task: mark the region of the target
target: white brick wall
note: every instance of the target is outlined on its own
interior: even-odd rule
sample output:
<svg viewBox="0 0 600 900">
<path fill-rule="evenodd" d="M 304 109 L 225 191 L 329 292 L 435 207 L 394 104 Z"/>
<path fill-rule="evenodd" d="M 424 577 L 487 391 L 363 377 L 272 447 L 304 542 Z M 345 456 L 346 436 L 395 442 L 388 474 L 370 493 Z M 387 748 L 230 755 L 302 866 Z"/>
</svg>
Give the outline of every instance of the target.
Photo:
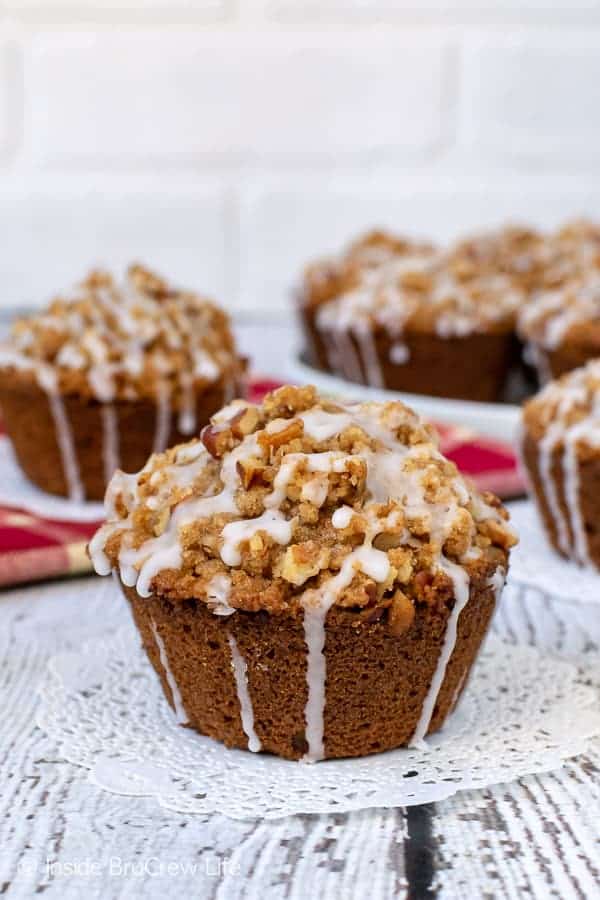
<svg viewBox="0 0 600 900">
<path fill-rule="evenodd" d="M 589 39 L 585 32 L 547 36 L 522 35 L 517 39 L 490 40 L 489 36 L 467 49 L 465 56 L 464 81 L 465 137 L 483 151 L 505 157 L 514 156 L 541 162 L 550 159 L 568 167 L 578 160 L 596 161 L 600 148 L 600 55 L 598 38 Z"/>
<path fill-rule="evenodd" d="M 17 65 L 18 56 L 15 46 L 10 42 L 1 40 L 1 28 L 0 30 L 0 162 L 7 162 L 10 152 L 19 136 L 19 110 L 18 110 L 21 88 Z"/>
<path fill-rule="evenodd" d="M 98 261 L 120 267 L 130 258 L 142 258 L 176 279 L 214 294 L 234 310 L 287 312 L 289 291 L 305 258 L 336 248 L 356 231 L 378 223 L 446 240 L 463 230 L 517 218 L 547 225 L 574 214 L 600 215 L 600 0 L 167 0 L 0 0 L 0 306 L 39 303 Z"/>
<path fill-rule="evenodd" d="M 226 194 L 217 188 L 189 184 L 169 188 L 153 179 L 138 180 L 133 185 L 122 179 L 87 179 L 58 177 L 50 180 L 17 178 L 0 180 L 0 235 L 1 303 L 10 306 L 35 304 L 45 301 L 55 289 L 69 285 L 80 277 L 86 265 L 110 265 L 120 272 L 132 259 L 155 265 L 160 272 L 172 273 L 184 284 L 227 301 L 235 295 L 237 273 L 229 269 L 227 249 L 235 238 L 235 226 Z"/>
<path fill-rule="evenodd" d="M 240 305 L 251 311 L 257 297 L 277 309 L 285 308 L 303 262 L 312 254 L 333 251 L 349 236 L 367 225 L 387 226 L 440 241 L 450 240 L 460 232 L 482 228 L 501 221 L 531 222 L 540 226 L 555 226 L 565 217 L 594 213 L 600 217 L 600 182 L 553 176 L 534 177 L 518 176 L 452 177 L 420 174 L 372 179 L 356 178 L 334 181 L 324 178 L 304 178 L 292 190 L 280 179 L 246 191 L 242 199 L 242 257 Z"/>
<path fill-rule="evenodd" d="M 135 32 L 124 34 L 74 33 L 37 37 L 30 55 L 31 123 L 30 139 L 36 158 L 42 163 L 70 160 L 93 163 L 109 160 L 116 166 L 139 162 L 202 162 L 202 158 L 314 158 L 354 157 L 374 152 L 393 157 L 404 151 L 423 151 L 440 141 L 445 120 L 442 87 L 445 76 L 443 49 L 437 42 L 417 40 L 408 42 L 396 34 L 389 38 L 339 35 L 334 46 L 325 34 L 204 32 L 168 34 Z"/>
</svg>

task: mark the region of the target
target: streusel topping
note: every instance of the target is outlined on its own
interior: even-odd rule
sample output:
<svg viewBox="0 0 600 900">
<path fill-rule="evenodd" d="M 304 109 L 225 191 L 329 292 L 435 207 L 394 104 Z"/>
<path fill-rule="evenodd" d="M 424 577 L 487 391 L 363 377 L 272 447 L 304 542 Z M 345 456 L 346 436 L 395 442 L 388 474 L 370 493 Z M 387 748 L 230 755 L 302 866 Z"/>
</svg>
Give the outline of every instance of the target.
<svg viewBox="0 0 600 900">
<path fill-rule="evenodd" d="M 515 312 L 522 301 L 522 292 L 513 278 L 499 267 L 464 251 L 460 253 L 443 253 L 431 246 L 393 237 L 383 232 L 372 232 L 357 241 L 338 259 L 315 264 L 306 269 L 302 298 L 305 306 L 317 309 L 317 323 L 321 329 L 339 332 L 351 331 L 358 337 L 371 333 L 379 326 L 395 337 L 400 337 L 406 328 L 427 333 L 435 332 L 444 337 L 462 336 L 476 332 L 504 332 L 513 327 Z"/>
<path fill-rule="evenodd" d="M 17 321 L 13 327 L 10 342 L 0 349 L 0 366 L 29 370 L 45 388 L 89 396 L 105 402 L 121 399 L 149 398 L 155 400 L 166 392 L 175 408 L 182 409 L 188 402 L 187 394 L 223 379 L 233 380 L 241 371 L 227 315 L 214 304 L 190 292 L 174 289 L 161 278 L 138 265 L 129 267 L 124 283 L 118 284 L 108 272 L 93 271 L 69 296 L 55 298 L 45 312 Z"/>
<path fill-rule="evenodd" d="M 480 276 L 484 273 L 493 274 L 502 274 L 508 277 L 515 287 L 527 291 L 538 286 L 550 258 L 550 252 L 546 238 L 535 230 L 525 226 L 510 225 L 481 233 L 458 241 L 448 252 L 449 264 L 456 275 L 464 279 Z"/>
<path fill-rule="evenodd" d="M 537 292 L 556 289 L 573 280 L 600 273 L 600 228 L 587 220 L 575 220 L 550 233 L 543 233 L 524 226 L 508 226 L 474 236 L 458 242 L 449 252 L 453 267 L 463 277 L 484 272 L 505 274 L 512 280 L 513 284 L 530 296 L 535 296 Z"/>
<path fill-rule="evenodd" d="M 347 249 L 338 256 L 325 258 L 312 263 L 306 266 L 300 300 L 304 306 L 315 308 L 337 296 L 352 290 L 360 284 L 370 271 L 402 261 L 410 266 L 414 264 L 418 267 L 421 259 L 429 257 L 436 252 L 432 244 L 401 237 L 379 229 L 367 233 L 349 245 Z"/>
<path fill-rule="evenodd" d="M 518 331 L 522 338 L 548 350 L 556 349 L 566 339 L 589 338 L 592 330 L 600 337 L 600 270 L 590 272 L 586 276 L 569 281 L 562 287 L 552 290 L 539 292 L 520 312 L 518 319 Z"/>
<path fill-rule="evenodd" d="M 451 589 L 448 573 L 459 567 L 477 569 L 481 578 L 492 577 L 515 541 L 503 508 L 493 496 L 476 493 L 438 449 L 434 432 L 400 402 L 343 405 L 320 398 L 313 387 L 287 387 L 269 394 L 260 406 L 237 400 L 217 414 L 198 439 L 153 456 L 138 475 L 115 474 L 106 496 L 107 521 L 91 542 L 90 553 L 99 574 L 118 569 L 122 580 L 145 597 L 153 591 L 174 598 L 196 598 L 207 602 L 216 613 L 225 615 L 239 609 L 280 612 L 311 603 L 311 597 L 328 597 L 328 604 L 364 608 L 410 596 L 425 600 L 441 582 Z"/>
<path fill-rule="evenodd" d="M 585 430 L 579 427 L 577 432 L 580 439 L 587 439 L 589 443 L 600 446 L 600 360 L 592 360 L 582 367 L 569 372 L 558 379 L 550 383 L 524 405 L 523 416 L 526 426 L 538 439 L 545 433 L 551 430 L 558 437 L 561 433 L 578 426 L 585 426 Z"/>
</svg>

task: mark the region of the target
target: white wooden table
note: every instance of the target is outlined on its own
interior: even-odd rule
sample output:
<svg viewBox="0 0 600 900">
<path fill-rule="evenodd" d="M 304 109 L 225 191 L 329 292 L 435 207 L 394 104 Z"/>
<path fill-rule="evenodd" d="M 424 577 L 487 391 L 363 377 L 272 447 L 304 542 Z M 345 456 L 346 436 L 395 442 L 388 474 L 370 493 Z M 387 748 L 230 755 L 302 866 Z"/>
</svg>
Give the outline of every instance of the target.
<svg viewBox="0 0 600 900">
<path fill-rule="evenodd" d="M 127 611 L 112 582 L 91 577 L 21 588 L 0 594 L 0 895 L 24 899 L 38 892 L 57 898 L 177 897 L 224 898 L 364 898 L 488 897 L 591 898 L 600 895 L 600 747 L 555 773 L 479 792 L 462 793 L 447 801 L 408 809 L 376 810 L 333 816 L 302 816 L 269 823 L 231 821 L 219 815 L 191 818 L 161 810 L 154 801 L 111 795 L 88 784 L 86 772 L 62 760 L 58 747 L 34 726 L 35 689 L 50 655 L 121 623 Z M 527 596 L 507 595 L 495 620 L 495 630 L 506 639 L 537 643 L 561 654 L 598 658 L 600 650 L 591 638 L 584 614 L 529 590 Z M 34 658 L 24 665 L 24 647 L 36 643 Z"/>
</svg>

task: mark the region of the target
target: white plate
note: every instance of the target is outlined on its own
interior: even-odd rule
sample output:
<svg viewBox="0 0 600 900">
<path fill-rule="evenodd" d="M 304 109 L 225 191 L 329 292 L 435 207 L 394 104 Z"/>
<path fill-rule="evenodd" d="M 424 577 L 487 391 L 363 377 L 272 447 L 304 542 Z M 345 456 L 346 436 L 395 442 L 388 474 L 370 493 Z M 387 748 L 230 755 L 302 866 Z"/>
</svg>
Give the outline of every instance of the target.
<svg viewBox="0 0 600 900">
<path fill-rule="evenodd" d="M 330 394 L 347 396 L 359 400 L 400 400 L 430 420 L 446 424 L 464 426 L 482 435 L 512 443 L 516 436 L 520 414 L 520 405 L 503 403 L 488 403 L 435 397 L 375 388 L 350 382 L 315 368 L 303 362 L 299 354 L 294 354 L 289 366 L 290 376 L 300 383 L 313 384 L 321 390 Z"/>
<path fill-rule="evenodd" d="M 19 467 L 14 455 L 9 439 L 0 435 L 0 504 L 58 521 L 79 523 L 101 521 L 105 515 L 103 503 L 89 501 L 77 502 L 46 493 L 29 482 Z"/>
</svg>

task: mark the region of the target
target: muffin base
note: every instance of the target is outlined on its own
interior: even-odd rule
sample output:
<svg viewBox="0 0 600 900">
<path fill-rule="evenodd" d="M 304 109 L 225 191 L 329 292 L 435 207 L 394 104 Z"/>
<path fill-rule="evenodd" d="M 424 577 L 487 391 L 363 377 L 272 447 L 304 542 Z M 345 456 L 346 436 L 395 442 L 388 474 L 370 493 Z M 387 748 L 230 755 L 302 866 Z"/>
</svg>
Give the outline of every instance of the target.
<svg viewBox="0 0 600 900">
<path fill-rule="evenodd" d="M 159 416 L 157 405 L 149 401 L 116 401 L 108 406 L 100 402 L 75 395 L 65 395 L 60 398 L 68 424 L 79 476 L 85 499 L 102 501 L 107 485 L 107 475 L 105 459 L 105 424 L 102 411 L 112 407 L 118 438 L 118 467 L 127 472 L 135 472 L 142 468 L 153 451 Z M 0 375 L 0 405 L 7 433 L 11 440 L 18 463 L 28 479 L 46 493 L 69 497 L 69 485 L 48 395 L 39 386 L 23 373 L 3 371 Z M 196 397 L 196 433 L 223 404 L 226 398 L 223 382 L 217 382 Z M 172 410 L 165 448 L 190 439 L 177 428 L 177 412 Z"/>
<path fill-rule="evenodd" d="M 249 740 L 242 726 L 238 694 L 232 668 L 229 635 L 233 636 L 247 667 L 248 690 L 253 709 L 254 727 L 263 751 L 297 761 L 308 751 L 305 736 L 305 709 L 308 697 L 307 660 L 302 614 L 274 616 L 263 611 L 255 613 L 238 611 L 227 618 L 214 615 L 202 601 L 173 601 L 154 595 L 141 599 L 134 588 L 123 586 L 146 652 L 170 704 L 176 708 L 154 630 L 160 635 L 172 679 L 176 682 L 190 727 L 231 747 L 247 749 Z M 408 745 L 415 731 L 439 659 L 454 599 L 434 605 L 418 604 L 413 624 L 400 638 L 393 635 L 388 627 L 386 609 L 377 610 L 378 621 L 367 621 L 356 611 L 333 607 L 327 615 L 325 653 L 327 670 L 324 721 L 325 758 L 357 757 Z M 457 639 L 435 706 L 427 733 L 438 731 L 460 697 L 495 608 L 495 592 L 489 585 L 472 583 L 469 601 L 459 616 Z"/>
<path fill-rule="evenodd" d="M 339 337 L 317 327 L 314 310 L 303 310 L 301 316 L 310 362 L 319 368 L 354 382 L 403 392 L 494 403 L 501 398 L 511 367 L 519 361 L 518 343 L 513 333 L 491 334 L 471 334 L 464 337 L 442 338 L 436 334 L 405 331 L 401 338 L 396 339 L 386 331 L 378 330 L 369 341 L 370 351 L 376 357 L 369 362 L 360 341 L 350 332 L 343 332 L 343 347 L 345 351 L 338 354 L 339 364 L 330 349 L 339 344 Z M 406 363 L 393 362 L 393 347 L 399 344 L 407 349 Z"/>
<path fill-rule="evenodd" d="M 549 489 L 541 464 L 540 437 L 525 429 L 523 436 L 521 451 L 522 460 L 528 474 L 530 488 L 550 543 L 556 552 L 565 558 L 581 562 L 576 551 L 577 543 L 575 521 L 579 521 L 579 530 L 585 541 L 585 549 L 591 564 L 600 570 L 600 452 L 585 445 L 577 445 L 576 464 L 579 490 L 575 499 L 575 508 L 567 496 L 564 465 L 565 449 L 563 442 L 558 442 L 550 453 L 549 470 L 556 504 L 553 510 L 549 497 Z M 561 531 L 557 516 L 562 522 L 563 539 L 561 542 Z"/>
</svg>

